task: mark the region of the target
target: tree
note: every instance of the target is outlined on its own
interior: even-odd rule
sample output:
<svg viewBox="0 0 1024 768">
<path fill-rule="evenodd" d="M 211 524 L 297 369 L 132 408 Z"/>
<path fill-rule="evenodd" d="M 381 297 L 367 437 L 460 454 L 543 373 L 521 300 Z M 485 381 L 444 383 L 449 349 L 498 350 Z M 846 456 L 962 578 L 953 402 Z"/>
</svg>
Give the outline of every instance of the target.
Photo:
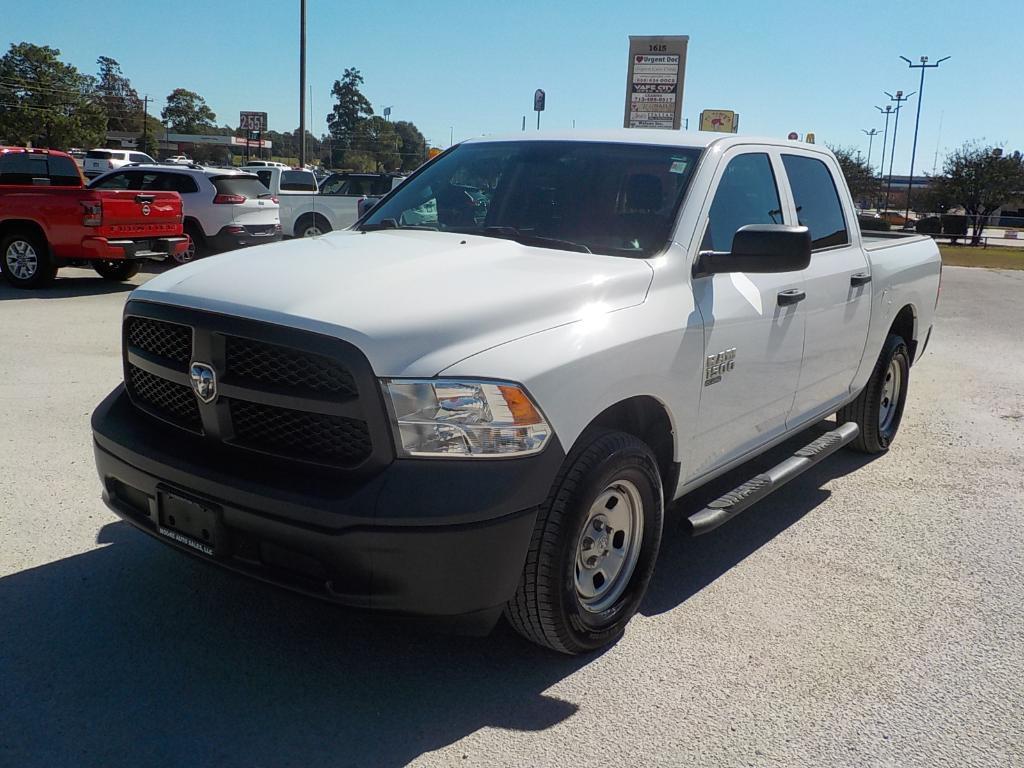
<svg viewBox="0 0 1024 768">
<path fill-rule="evenodd" d="M 949 200 L 962 207 L 972 220 L 972 244 L 978 245 L 986 217 L 1024 189 L 1024 160 L 1020 152 L 1004 153 L 1001 147 L 983 145 L 975 141 L 969 141 L 950 154 L 944 162 L 944 177 L 939 182 L 940 188 Z"/>
<path fill-rule="evenodd" d="M 394 124 L 378 116 L 373 116 L 359 122 L 352 133 L 349 144 L 350 149 L 371 154 L 375 159 L 377 168 L 373 170 L 393 171 L 401 167 L 401 140 Z"/>
<path fill-rule="evenodd" d="M 844 175 L 852 197 L 863 208 L 874 207 L 881 188 L 881 184 L 868 164 L 857 156 L 856 151 L 851 148 L 835 146 L 829 146 L 835 156 Z"/>
<path fill-rule="evenodd" d="M 95 92 L 98 101 L 103 107 L 107 115 L 107 131 L 141 132 L 143 125 L 143 101 L 122 72 L 119 63 L 110 57 L 100 56 L 97 60 L 99 71 Z"/>
<path fill-rule="evenodd" d="M 23 42 L 11 45 L 8 51 L 0 60 L 0 140 L 14 144 L 31 144 L 59 149 L 103 145 L 105 138 L 106 119 L 102 107 L 94 97 L 95 80 L 60 60 L 60 50 Z"/>
<path fill-rule="evenodd" d="M 192 134 L 216 129 L 215 123 L 216 115 L 199 94 L 182 88 L 177 88 L 168 95 L 166 105 L 161 114 L 162 119 L 169 124 L 171 130 L 177 133 Z"/>
<path fill-rule="evenodd" d="M 357 68 L 346 68 L 341 79 L 335 81 L 331 92 L 336 102 L 327 118 L 328 127 L 332 138 L 342 146 L 347 146 L 357 126 L 361 121 L 374 114 L 371 104 L 361 92 L 360 88 L 364 79 Z"/>
<path fill-rule="evenodd" d="M 427 152 L 426 139 L 416 126 L 411 121 L 398 121 L 393 124 L 401 142 L 401 171 L 412 171 L 425 161 Z"/>
</svg>

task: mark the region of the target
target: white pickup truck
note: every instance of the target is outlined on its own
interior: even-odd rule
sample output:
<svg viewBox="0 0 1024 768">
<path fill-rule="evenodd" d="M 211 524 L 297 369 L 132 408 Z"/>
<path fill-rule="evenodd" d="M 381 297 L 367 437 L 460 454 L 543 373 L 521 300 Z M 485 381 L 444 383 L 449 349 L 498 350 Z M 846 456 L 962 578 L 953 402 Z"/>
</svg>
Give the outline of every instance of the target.
<svg viewBox="0 0 1024 768">
<path fill-rule="evenodd" d="M 257 175 L 261 181 L 279 201 L 282 230 L 285 237 L 312 237 L 352 226 L 360 216 L 359 202 L 386 194 L 402 181 L 403 177 L 386 174 L 337 173 L 325 178 L 323 184 L 318 185 L 314 174 L 306 170 L 295 170 L 278 166 L 246 166 L 242 169 Z"/>
<path fill-rule="evenodd" d="M 615 642 L 644 597 L 658 555 L 666 504 L 835 413 L 837 426 L 768 472 L 759 473 L 688 519 L 693 534 L 707 533 L 843 445 L 873 454 L 887 450 L 900 425 L 911 369 L 930 337 L 940 282 L 940 257 L 934 241 L 917 235 L 866 239 L 834 156 L 821 147 L 777 140 L 649 130 L 532 135 L 464 141 L 421 168 L 350 230 L 308 240 L 266 245 L 184 266 L 151 280 L 131 295 L 124 312 L 124 380 L 93 413 L 95 455 L 106 501 L 119 516 L 166 543 L 241 572 L 346 605 L 388 613 L 449 618 L 465 631 L 489 629 L 503 613 L 515 629 L 537 643 L 571 654 Z"/>
</svg>

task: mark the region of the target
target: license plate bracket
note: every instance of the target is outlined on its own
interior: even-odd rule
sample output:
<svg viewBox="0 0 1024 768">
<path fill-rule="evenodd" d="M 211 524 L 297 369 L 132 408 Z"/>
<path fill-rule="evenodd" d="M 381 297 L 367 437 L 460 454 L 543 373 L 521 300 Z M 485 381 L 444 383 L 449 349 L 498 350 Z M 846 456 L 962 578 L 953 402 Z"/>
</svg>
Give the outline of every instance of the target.
<svg viewBox="0 0 1024 768">
<path fill-rule="evenodd" d="M 158 493 L 158 530 L 159 534 L 193 550 L 210 557 L 222 557 L 225 553 L 227 538 L 224 530 L 222 510 L 216 505 L 179 494 L 162 488 Z"/>
</svg>

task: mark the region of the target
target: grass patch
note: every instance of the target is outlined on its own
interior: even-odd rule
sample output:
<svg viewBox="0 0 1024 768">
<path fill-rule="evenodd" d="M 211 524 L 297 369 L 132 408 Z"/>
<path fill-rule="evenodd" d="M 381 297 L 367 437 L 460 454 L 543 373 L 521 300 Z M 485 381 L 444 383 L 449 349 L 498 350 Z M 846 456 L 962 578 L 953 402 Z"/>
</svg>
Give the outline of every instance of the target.
<svg viewBox="0 0 1024 768">
<path fill-rule="evenodd" d="M 940 244 L 939 247 L 942 257 L 943 264 L 947 266 L 958 266 L 1024 270 L 1024 248 L 1006 247 L 990 247 L 986 248 L 955 246 Z"/>
</svg>

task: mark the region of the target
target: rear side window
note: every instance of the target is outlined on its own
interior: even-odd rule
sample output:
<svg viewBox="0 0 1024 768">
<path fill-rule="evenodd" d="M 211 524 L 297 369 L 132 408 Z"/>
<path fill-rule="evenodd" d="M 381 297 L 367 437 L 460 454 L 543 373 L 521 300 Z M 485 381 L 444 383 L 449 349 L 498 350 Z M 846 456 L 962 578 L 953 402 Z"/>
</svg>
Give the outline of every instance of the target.
<svg viewBox="0 0 1024 768">
<path fill-rule="evenodd" d="M 107 175 L 93 182 L 90 186 L 97 189 L 121 190 L 133 188 L 133 182 L 138 175 L 127 172 L 120 172 Z"/>
<path fill-rule="evenodd" d="M 797 209 L 799 223 L 809 228 L 812 239 L 812 248 L 818 249 L 848 244 L 849 238 L 837 189 L 831 173 L 825 163 L 815 158 L 783 154 L 782 158 Z"/>
<path fill-rule="evenodd" d="M 783 224 L 783 218 L 777 186 L 769 156 L 763 153 L 751 153 L 737 156 L 730 160 L 721 178 L 710 210 L 708 223 L 702 243 L 701 249 L 725 252 L 731 251 L 733 237 L 740 227 L 752 224 Z"/>
<path fill-rule="evenodd" d="M 257 177 L 249 175 L 245 176 L 228 176 L 216 177 L 211 180 L 219 194 L 243 196 L 249 198 L 270 197 L 269 191 Z"/>
<path fill-rule="evenodd" d="M 145 173 L 142 180 L 141 189 L 156 191 L 175 191 L 181 193 L 193 193 L 198 191 L 198 187 L 195 181 L 189 175 L 170 173 Z"/>
<path fill-rule="evenodd" d="M 317 188 L 315 177 L 310 173 L 304 171 L 286 170 L 282 172 L 281 187 L 281 191 L 304 191 L 315 192 Z"/>
<path fill-rule="evenodd" d="M 90 159 L 107 160 L 111 159 L 111 152 L 103 150 L 91 150 L 86 153 L 85 158 Z"/>
<path fill-rule="evenodd" d="M 373 181 L 372 188 L 372 195 L 381 196 L 385 195 L 391 191 L 392 185 L 392 178 L 387 176 L 378 177 Z"/>
<path fill-rule="evenodd" d="M 145 154 L 139 153 L 129 153 L 129 161 L 136 163 L 153 163 L 154 161 L 151 157 Z"/>
</svg>

